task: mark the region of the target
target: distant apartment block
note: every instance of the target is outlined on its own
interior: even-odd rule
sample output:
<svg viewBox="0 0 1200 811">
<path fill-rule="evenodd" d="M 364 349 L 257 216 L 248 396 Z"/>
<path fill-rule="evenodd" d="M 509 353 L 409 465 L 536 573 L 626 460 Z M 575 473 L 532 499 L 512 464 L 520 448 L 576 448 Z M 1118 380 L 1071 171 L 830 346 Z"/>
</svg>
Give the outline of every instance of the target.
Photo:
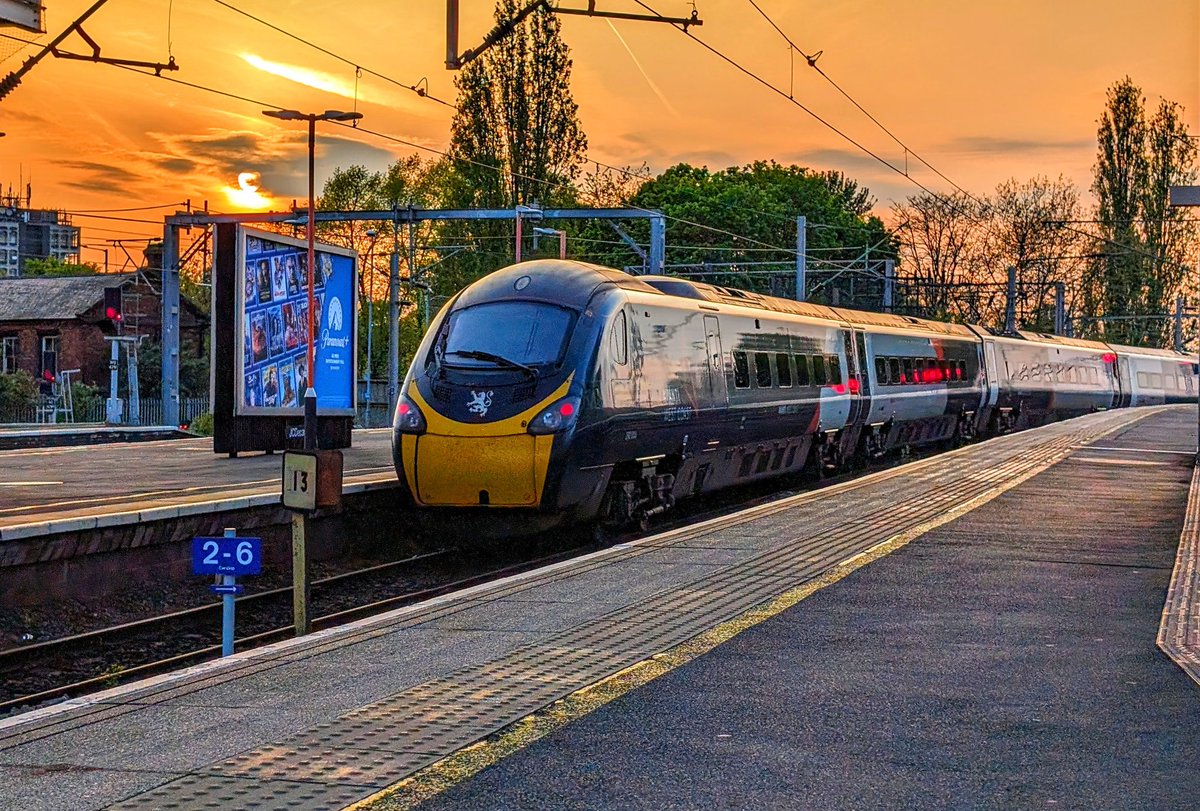
<svg viewBox="0 0 1200 811">
<path fill-rule="evenodd" d="M 4 196 L 0 201 L 0 277 L 21 277 L 25 260 L 54 258 L 69 263 L 79 262 L 80 229 L 72 224 L 69 215 L 61 211 L 30 208 L 20 197 Z"/>
</svg>

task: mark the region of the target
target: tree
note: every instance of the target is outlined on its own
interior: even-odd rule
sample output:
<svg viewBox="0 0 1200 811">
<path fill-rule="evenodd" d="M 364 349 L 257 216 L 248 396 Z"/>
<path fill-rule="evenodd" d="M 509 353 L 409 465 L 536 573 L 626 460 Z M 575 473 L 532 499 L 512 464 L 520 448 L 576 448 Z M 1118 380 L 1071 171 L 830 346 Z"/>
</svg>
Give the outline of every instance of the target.
<svg viewBox="0 0 1200 811">
<path fill-rule="evenodd" d="M 318 210 L 337 211 L 391 210 L 408 207 L 429 207 L 436 204 L 443 193 L 441 185 L 445 176 L 445 162 L 423 162 L 417 154 L 394 161 L 385 171 L 372 172 L 360 165 L 336 169 L 323 187 L 317 203 Z M 390 257 L 393 250 L 399 254 L 402 265 L 408 264 L 407 234 L 389 221 L 370 223 L 351 220 L 344 222 L 328 222 L 318 226 L 319 239 L 358 251 L 360 263 L 360 300 L 386 301 L 390 280 Z M 387 305 L 365 309 L 361 314 L 359 336 L 359 368 L 377 370 L 387 367 L 388 310 Z M 371 336 L 372 355 L 369 359 L 366 355 L 368 331 Z M 404 280 L 411 279 L 413 272 L 409 267 L 403 275 Z M 367 320 L 368 311 L 374 317 Z"/>
<path fill-rule="evenodd" d="M 99 264 L 89 262 L 79 263 L 69 263 L 54 257 L 47 258 L 25 258 L 23 265 L 23 275 L 33 277 L 49 277 L 91 275 L 102 273 Z"/>
<path fill-rule="evenodd" d="M 548 6 L 543 6 L 513 28 L 506 36 L 463 69 L 456 81 L 459 92 L 458 109 L 451 126 L 450 159 L 457 182 L 453 185 L 451 205 L 509 207 L 538 202 L 560 206 L 575 199 L 570 185 L 579 173 L 588 145 L 578 118 L 578 109 L 570 90 L 572 63 L 567 46 L 560 37 L 560 22 Z M 519 0 L 498 0 L 495 13 L 498 24 L 516 17 Z"/>
<path fill-rule="evenodd" d="M 1007 284 L 1007 267 L 1016 268 L 1018 325 L 1038 331 L 1048 332 L 1054 329 L 1054 294 L 1056 285 L 1062 282 L 1068 310 L 1078 297 L 1087 242 L 1086 235 L 1071 225 L 1082 218 L 1078 191 L 1072 182 L 1061 176 L 1056 181 L 1040 175 L 1022 184 L 1013 179 L 1000 184 L 987 206 L 985 261 L 982 268 L 994 289 Z"/>
<path fill-rule="evenodd" d="M 1109 340 L 1128 343 L 1147 341 L 1161 345 L 1167 338 L 1171 324 L 1156 317 L 1170 310 L 1174 295 L 1181 289 L 1196 242 L 1196 230 L 1182 211 L 1166 206 L 1170 186 L 1191 184 L 1197 176 L 1196 145 L 1187 137 L 1180 105 L 1163 99 L 1152 119 L 1147 121 L 1142 90 L 1127 76 L 1109 88 L 1107 102 L 1098 127 L 1098 154 L 1092 189 L 1097 199 L 1098 259 L 1087 269 L 1087 307 L 1096 316 L 1147 316 L 1145 321 L 1115 321 L 1104 324 L 1103 335 Z"/>
<path fill-rule="evenodd" d="M 900 257 L 906 270 L 906 304 L 922 316 L 980 322 L 991 320 L 997 309 L 995 288 L 978 286 L 982 265 L 981 259 L 986 206 L 962 192 L 947 197 L 924 192 L 892 206 Z"/>
<path fill-rule="evenodd" d="M 629 202 L 636 207 L 661 210 L 670 217 L 667 265 L 686 265 L 675 270 L 701 280 L 785 296 L 793 296 L 797 215 L 807 217 L 809 263 L 817 269 L 842 267 L 842 263 L 854 263 L 861 268 L 865 260 L 895 258 L 893 238 L 878 218 L 868 214 L 873 204 L 869 191 L 838 172 L 820 172 L 793 165 L 787 167 L 769 160 L 717 172 L 681 163 L 643 184 Z M 814 300 L 831 300 L 835 288 L 842 303 L 851 304 L 854 291 L 861 295 L 864 306 L 878 306 L 880 286 L 877 279 L 868 279 L 872 292 L 865 295 L 862 275 L 849 270 L 833 281 L 833 273 L 815 278 L 809 289 Z M 640 265 L 643 260 L 631 249 L 616 243 L 606 224 L 591 225 L 586 235 L 594 241 L 586 256 L 590 260 L 617 266 Z M 648 240 L 648 225 L 641 220 L 629 223 L 627 231 L 643 244 Z"/>
</svg>

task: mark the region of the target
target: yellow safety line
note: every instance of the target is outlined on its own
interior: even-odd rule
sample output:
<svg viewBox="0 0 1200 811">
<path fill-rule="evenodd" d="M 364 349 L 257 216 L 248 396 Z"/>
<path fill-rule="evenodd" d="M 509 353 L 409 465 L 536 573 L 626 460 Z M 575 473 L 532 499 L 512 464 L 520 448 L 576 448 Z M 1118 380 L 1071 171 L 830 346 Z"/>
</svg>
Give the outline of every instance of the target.
<svg viewBox="0 0 1200 811">
<path fill-rule="evenodd" d="M 1042 464 L 1005 481 L 930 520 L 891 537 L 833 566 L 820 576 L 689 640 L 573 693 L 517 721 L 485 739 L 460 750 L 389 787 L 347 807 L 348 811 L 400 811 L 411 809 L 589 713 L 712 650 L 737 635 L 785 611 L 820 590 L 834 584 L 863 567 L 907 545 L 911 541 L 975 509 L 1055 465 L 1078 448 L 1065 447 Z M 1113 427 L 1091 441 L 1132 424 L 1135 420 Z"/>
</svg>

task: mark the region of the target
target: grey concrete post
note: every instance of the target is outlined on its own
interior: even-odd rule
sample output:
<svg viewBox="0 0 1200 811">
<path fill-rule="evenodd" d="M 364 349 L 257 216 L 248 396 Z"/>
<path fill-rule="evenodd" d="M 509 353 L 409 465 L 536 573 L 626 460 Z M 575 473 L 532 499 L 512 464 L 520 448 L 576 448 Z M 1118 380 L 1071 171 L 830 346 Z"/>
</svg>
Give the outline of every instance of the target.
<svg viewBox="0 0 1200 811">
<path fill-rule="evenodd" d="M 388 411 L 389 417 L 394 414 L 396 404 L 399 382 L 399 274 L 399 254 L 397 250 L 392 250 L 389 283 L 389 335 L 388 358 Z"/>
<path fill-rule="evenodd" d="M 882 301 L 882 305 L 884 312 L 891 313 L 895 305 L 895 260 L 885 260 L 884 265 L 884 280 Z"/>
<path fill-rule="evenodd" d="M 164 226 L 161 277 L 162 334 L 161 339 L 162 360 L 161 365 L 161 389 L 163 424 L 178 426 L 180 421 L 179 382 L 180 360 L 180 297 L 178 227 L 167 222 Z"/>
<path fill-rule="evenodd" d="M 648 274 L 658 275 L 664 273 L 665 255 L 665 217 L 651 217 L 650 222 L 650 237 Z"/>
<path fill-rule="evenodd" d="M 1174 318 L 1174 350 L 1177 352 L 1183 352 L 1183 319 L 1185 300 L 1184 295 L 1179 295 L 1176 300 L 1176 304 Z"/>
<path fill-rule="evenodd" d="M 1065 335 L 1065 284 L 1062 282 L 1055 282 L 1055 289 L 1054 332 L 1057 335 Z"/>
<path fill-rule="evenodd" d="M 1014 332 L 1016 329 L 1016 267 L 1009 267 L 1007 272 L 1008 276 L 1006 297 L 1005 324 L 1004 328 L 1005 332 Z"/>
<path fill-rule="evenodd" d="M 797 301 L 805 301 L 807 296 L 806 279 L 806 240 L 807 232 L 805 215 L 796 217 L 797 226 L 796 247 L 796 292 L 795 297 Z"/>
</svg>

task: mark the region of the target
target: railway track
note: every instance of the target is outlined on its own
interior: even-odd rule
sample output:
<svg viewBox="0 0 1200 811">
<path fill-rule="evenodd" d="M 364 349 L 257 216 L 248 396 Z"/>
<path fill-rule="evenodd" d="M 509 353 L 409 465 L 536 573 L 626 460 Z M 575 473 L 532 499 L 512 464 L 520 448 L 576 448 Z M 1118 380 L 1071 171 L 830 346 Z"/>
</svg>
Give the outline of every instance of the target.
<svg viewBox="0 0 1200 811">
<path fill-rule="evenodd" d="M 42 642 L 0 650 L 0 715 L 86 694 L 219 657 L 221 602 L 209 604 Z M 312 581 L 313 630 L 328 628 L 538 567 L 595 549 L 595 540 L 588 535 L 586 543 L 531 558 L 527 548 L 540 548 L 537 541 L 525 544 L 526 554 L 516 552 L 496 567 L 463 573 L 451 560 L 456 554 L 445 548 Z M 797 489 L 816 489 L 853 478 L 858 472 L 813 481 L 752 485 L 731 489 L 719 498 L 687 505 L 644 532 L 611 533 L 605 540 L 610 544 L 626 542 L 794 494 Z M 238 633 L 234 650 L 246 650 L 292 637 L 292 587 L 282 587 L 244 595 L 236 600 Z"/>
</svg>

